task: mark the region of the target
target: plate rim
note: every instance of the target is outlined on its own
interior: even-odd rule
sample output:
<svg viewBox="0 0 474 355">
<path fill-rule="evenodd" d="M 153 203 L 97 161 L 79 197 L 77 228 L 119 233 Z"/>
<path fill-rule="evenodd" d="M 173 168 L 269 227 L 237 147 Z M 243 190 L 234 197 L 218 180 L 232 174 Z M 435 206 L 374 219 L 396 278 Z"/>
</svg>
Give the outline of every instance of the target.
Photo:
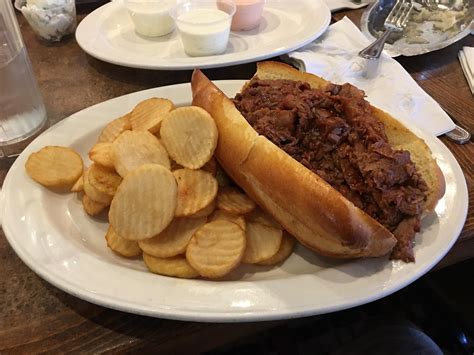
<svg viewBox="0 0 474 355">
<path fill-rule="evenodd" d="M 317 1 L 324 15 L 324 23 L 318 31 L 304 40 L 293 45 L 281 48 L 259 55 L 250 56 L 222 61 L 210 61 L 205 64 L 199 63 L 195 63 L 191 60 L 189 64 L 175 64 L 171 62 L 160 64 L 148 64 L 132 63 L 105 55 L 93 50 L 88 43 L 87 26 L 89 26 L 89 22 L 93 22 L 91 26 L 96 27 L 99 25 L 92 21 L 96 18 L 100 18 L 103 13 L 114 7 L 120 6 L 120 1 L 112 1 L 96 9 L 85 17 L 82 20 L 78 25 L 75 32 L 75 38 L 81 49 L 89 55 L 102 61 L 117 65 L 134 68 L 154 70 L 189 70 L 193 69 L 197 66 L 202 69 L 216 68 L 242 64 L 263 60 L 285 54 L 303 47 L 321 36 L 328 29 L 331 19 L 331 13 L 329 8 L 323 0 L 302 0 L 311 5 L 313 1 Z M 214 58 L 219 56 L 212 56 L 208 58 Z"/>
<path fill-rule="evenodd" d="M 76 297 L 101 306 L 131 313 L 169 319 L 206 322 L 230 322 L 263 321 L 281 319 L 287 319 L 326 313 L 349 308 L 377 300 L 395 292 L 413 282 L 432 268 L 450 249 L 457 239 L 464 223 L 459 225 L 459 230 L 455 231 L 456 237 L 452 237 L 442 252 L 426 262 L 423 268 L 417 270 L 415 274 L 373 295 L 365 295 L 337 305 L 320 307 L 313 303 L 312 308 L 302 304 L 299 308 L 265 309 L 242 311 L 238 308 L 231 311 L 217 312 L 194 311 L 187 308 L 180 309 L 172 308 L 168 309 L 164 307 L 160 309 L 156 308 L 151 310 L 138 304 L 132 306 L 118 302 L 114 299 L 104 299 L 103 295 L 91 293 L 84 289 L 76 290 L 74 284 L 70 283 L 66 285 L 59 280 L 55 279 L 54 275 L 49 275 L 46 268 L 38 268 L 34 261 L 29 259 L 28 251 L 23 249 L 15 240 L 9 221 L 4 218 L 4 232 L 7 240 L 21 260 L 35 273 L 54 286 Z M 170 91 L 174 88 L 189 88 L 189 83 L 185 83 L 140 91 L 108 100 L 86 108 L 68 117 L 46 130 L 44 134 L 57 128 L 58 124 L 67 124 L 78 118 L 87 110 L 93 111 L 98 106 L 114 100 L 122 100 L 134 95 L 145 95 L 159 89 Z M 420 134 L 423 139 L 429 138 L 429 143 L 437 144 L 447 156 L 454 170 L 463 174 L 455 158 L 446 146 L 436 138 L 421 132 L 415 132 Z M 21 159 L 17 159 L 10 169 L 5 179 L 4 186 L 7 190 L 14 175 L 21 168 L 20 163 Z M 214 82 L 221 87 L 227 85 L 236 87 L 241 87 L 245 80 L 225 80 Z M 463 184 L 457 185 L 464 197 L 464 222 L 467 214 L 467 186 L 464 178 Z M 242 280 L 237 282 L 242 286 L 252 284 L 254 281 Z M 1 215 L 5 217 L 6 203 L 2 206 Z M 29 147 L 19 156 L 24 159 Z M 275 280 L 262 280 L 258 283 L 271 282 Z M 296 278 L 303 278 L 309 275 L 296 275 Z M 43 133 L 31 143 L 38 142 Z"/>
</svg>

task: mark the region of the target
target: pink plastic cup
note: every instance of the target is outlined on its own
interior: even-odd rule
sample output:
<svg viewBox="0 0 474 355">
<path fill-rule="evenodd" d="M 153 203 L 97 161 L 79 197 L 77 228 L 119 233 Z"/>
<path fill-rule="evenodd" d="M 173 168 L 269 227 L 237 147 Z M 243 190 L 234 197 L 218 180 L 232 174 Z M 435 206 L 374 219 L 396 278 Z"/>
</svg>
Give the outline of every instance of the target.
<svg viewBox="0 0 474 355">
<path fill-rule="evenodd" d="M 236 8 L 236 12 L 233 17 L 231 26 L 231 30 L 236 31 L 245 31 L 253 29 L 259 26 L 262 18 L 262 14 L 264 6 L 265 0 L 235 0 Z"/>
</svg>

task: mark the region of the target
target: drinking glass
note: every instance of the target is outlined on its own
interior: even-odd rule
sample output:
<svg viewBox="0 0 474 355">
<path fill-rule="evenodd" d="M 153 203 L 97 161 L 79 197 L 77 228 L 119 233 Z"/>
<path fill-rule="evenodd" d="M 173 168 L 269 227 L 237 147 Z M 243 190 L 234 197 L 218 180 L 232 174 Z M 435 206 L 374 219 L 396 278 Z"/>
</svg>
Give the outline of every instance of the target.
<svg viewBox="0 0 474 355">
<path fill-rule="evenodd" d="M 7 147 L 22 141 L 39 132 L 46 122 L 46 112 L 40 92 L 32 70 L 28 54 L 24 45 L 14 11 L 10 0 L 1 0 L 0 5 L 0 159 L 2 156 L 1 152 Z"/>
</svg>

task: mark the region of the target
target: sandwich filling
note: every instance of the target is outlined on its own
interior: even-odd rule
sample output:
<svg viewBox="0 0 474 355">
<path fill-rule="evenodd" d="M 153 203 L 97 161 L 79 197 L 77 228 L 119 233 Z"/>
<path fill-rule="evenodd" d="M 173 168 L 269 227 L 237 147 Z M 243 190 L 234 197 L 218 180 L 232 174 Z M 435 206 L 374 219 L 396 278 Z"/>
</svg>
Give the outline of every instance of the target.
<svg viewBox="0 0 474 355">
<path fill-rule="evenodd" d="M 419 231 L 420 219 L 426 197 L 427 185 L 416 169 L 408 151 L 392 149 L 386 135 L 384 125 L 373 113 L 370 105 L 364 98 L 364 92 L 349 84 L 337 85 L 330 85 L 323 90 L 312 89 L 308 83 L 286 80 L 261 80 L 254 78 L 242 93 L 237 95 L 234 100 L 236 107 L 257 132 L 266 137 L 302 164 L 313 171 L 353 203 L 391 231 L 399 241 L 391 253 L 391 258 L 406 261 L 414 261 L 413 244 L 415 234 Z"/>
</svg>

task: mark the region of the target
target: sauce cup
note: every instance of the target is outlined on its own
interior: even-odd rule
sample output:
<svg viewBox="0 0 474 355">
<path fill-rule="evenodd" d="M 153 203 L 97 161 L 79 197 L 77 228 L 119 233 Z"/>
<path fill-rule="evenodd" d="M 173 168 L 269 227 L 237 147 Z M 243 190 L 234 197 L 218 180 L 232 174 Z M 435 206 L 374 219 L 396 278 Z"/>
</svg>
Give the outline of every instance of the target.
<svg viewBox="0 0 474 355">
<path fill-rule="evenodd" d="M 167 35 L 173 31 L 175 26 L 173 18 L 170 16 L 169 11 L 175 3 L 175 1 L 169 0 L 125 0 L 124 3 L 135 27 L 135 31 L 139 34 L 145 36 L 154 37 Z"/>
<path fill-rule="evenodd" d="M 265 2 L 265 0 L 235 0 L 236 6 L 236 12 L 233 18 L 231 26 L 231 31 L 246 31 L 251 30 L 259 26 L 262 18 L 262 14 Z"/>
<path fill-rule="evenodd" d="M 220 0 L 219 2 L 210 0 L 185 0 L 178 3 L 170 12 L 176 23 L 184 49 L 187 55 L 194 57 L 216 55 L 224 53 L 227 47 L 229 37 L 232 18 L 236 9 L 234 0 Z"/>
</svg>

